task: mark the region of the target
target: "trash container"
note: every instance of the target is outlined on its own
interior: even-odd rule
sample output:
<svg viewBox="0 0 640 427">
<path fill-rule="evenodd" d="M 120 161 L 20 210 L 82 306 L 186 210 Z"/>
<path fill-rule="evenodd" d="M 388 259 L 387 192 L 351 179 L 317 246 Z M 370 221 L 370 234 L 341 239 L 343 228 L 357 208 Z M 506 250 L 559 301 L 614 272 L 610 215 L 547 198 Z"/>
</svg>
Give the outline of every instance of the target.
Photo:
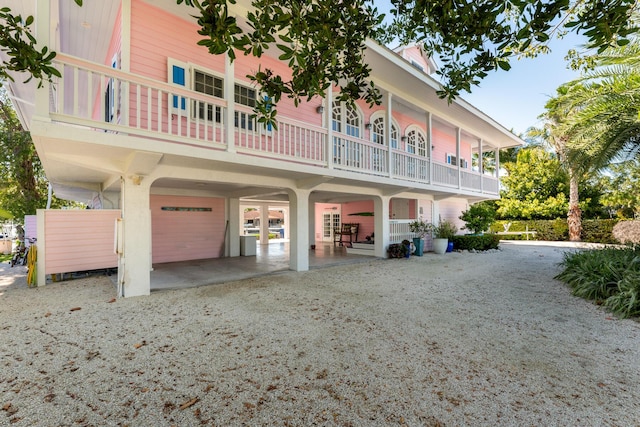
<svg viewBox="0 0 640 427">
<path fill-rule="evenodd" d="M 256 236 L 240 236 L 240 256 L 256 256 Z"/>
<path fill-rule="evenodd" d="M 284 239 L 284 235 L 285 231 L 284 228 L 282 228 L 279 230 L 280 236 L 281 237 L 279 238 Z"/>
</svg>

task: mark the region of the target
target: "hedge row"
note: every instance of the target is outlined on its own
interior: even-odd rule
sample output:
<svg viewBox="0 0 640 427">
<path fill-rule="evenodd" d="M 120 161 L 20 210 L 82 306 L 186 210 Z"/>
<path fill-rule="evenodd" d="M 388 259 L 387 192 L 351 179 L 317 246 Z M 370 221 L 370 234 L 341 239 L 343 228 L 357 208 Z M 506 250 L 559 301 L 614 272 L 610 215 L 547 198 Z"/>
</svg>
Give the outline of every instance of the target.
<svg viewBox="0 0 640 427">
<path fill-rule="evenodd" d="M 501 232 L 505 231 L 504 225 L 510 223 L 508 232 L 523 232 L 528 228 L 529 231 L 536 231 L 535 240 L 558 241 L 564 241 L 568 240 L 568 227 L 566 219 L 558 219 L 554 220 L 502 220 L 494 222 L 490 228 L 490 232 Z M 612 233 L 613 228 L 619 219 L 595 219 L 593 220 L 583 220 L 581 240 L 585 242 L 602 243 L 617 243 Z M 501 239 L 514 240 L 524 240 L 526 235 L 501 235 Z"/>
<path fill-rule="evenodd" d="M 500 236 L 493 234 L 486 234 L 482 235 L 455 235 L 451 240 L 453 241 L 455 250 L 478 250 L 483 251 L 491 249 L 497 249 L 500 241 Z"/>
</svg>

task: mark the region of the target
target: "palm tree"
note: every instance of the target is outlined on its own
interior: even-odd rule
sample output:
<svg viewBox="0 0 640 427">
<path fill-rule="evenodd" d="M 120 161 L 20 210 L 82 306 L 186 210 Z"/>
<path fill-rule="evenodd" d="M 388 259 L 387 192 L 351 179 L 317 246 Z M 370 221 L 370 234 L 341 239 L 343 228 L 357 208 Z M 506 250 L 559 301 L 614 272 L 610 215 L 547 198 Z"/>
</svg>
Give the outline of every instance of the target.
<svg viewBox="0 0 640 427">
<path fill-rule="evenodd" d="M 581 210 L 579 204 L 579 183 L 581 179 L 592 167 L 591 163 L 586 157 L 586 153 L 574 152 L 572 147 L 569 143 L 572 138 L 572 128 L 566 124 L 572 117 L 578 107 L 573 103 L 573 90 L 576 86 L 570 84 L 560 86 L 557 90 L 557 96 L 549 100 L 545 105 L 546 111 L 542 116 L 546 121 L 544 129 L 532 129 L 528 132 L 531 136 L 541 138 L 554 149 L 560 161 L 569 176 L 569 202 L 567 218 L 570 241 L 580 241 L 582 227 L 581 222 Z M 575 160 L 580 156 L 580 162 Z"/>
<path fill-rule="evenodd" d="M 640 122 L 639 118 L 640 106 L 640 39 L 633 39 L 630 44 L 614 49 L 608 49 L 596 56 L 594 69 L 575 81 L 576 89 L 573 94 L 573 102 L 578 108 L 570 123 L 573 136 L 571 144 L 577 150 L 586 151 L 591 156 L 601 159 L 604 164 L 618 157 L 636 157 L 640 149 Z"/>
<path fill-rule="evenodd" d="M 623 156 L 637 156 L 640 150 L 640 121 L 638 117 L 640 109 L 640 42 L 635 40 L 627 46 L 607 50 L 595 57 L 595 68 L 580 78 L 559 87 L 555 98 L 550 99 L 546 105 L 544 139 L 553 146 L 570 177 L 570 190 L 568 222 L 570 240 L 580 240 L 581 218 L 578 183 L 583 176 L 591 172 L 603 169 L 615 158 Z"/>
</svg>

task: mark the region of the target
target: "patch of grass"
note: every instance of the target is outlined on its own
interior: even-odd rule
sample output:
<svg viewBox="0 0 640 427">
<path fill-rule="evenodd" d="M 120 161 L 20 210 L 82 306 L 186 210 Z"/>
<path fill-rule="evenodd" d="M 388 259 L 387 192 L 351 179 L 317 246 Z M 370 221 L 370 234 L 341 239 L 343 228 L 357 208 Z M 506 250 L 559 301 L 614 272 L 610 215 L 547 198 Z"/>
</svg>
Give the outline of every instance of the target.
<svg viewBox="0 0 640 427">
<path fill-rule="evenodd" d="M 12 254 L 0 254 L 0 262 L 6 262 L 12 259 Z"/>
<path fill-rule="evenodd" d="M 566 253 L 561 265 L 564 269 L 556 278 L 568 284 L 572 289 L 574 295 L 603 304 L 614 313 L 624 318 L 640 315 L 640 247 L 629 247 L 621 249 L 612 248 Z"/>
</svg>

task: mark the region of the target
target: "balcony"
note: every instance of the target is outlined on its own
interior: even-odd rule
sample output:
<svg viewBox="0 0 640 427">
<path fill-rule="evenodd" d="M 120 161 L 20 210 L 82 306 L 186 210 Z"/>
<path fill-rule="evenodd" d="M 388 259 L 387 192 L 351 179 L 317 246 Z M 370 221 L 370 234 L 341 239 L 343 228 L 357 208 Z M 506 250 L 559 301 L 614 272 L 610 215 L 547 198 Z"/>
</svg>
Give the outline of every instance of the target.
<svg viewBox="0 0 640 427">
<path fill-rule="evenodd" d="M 318 174 L 327 174 L 319 169 L 333 169 L 358 174 L 383 177 L 423 185 L 437 186 L 443 192 L 465 192 L 473 194 L 494 196 L 498 194 L 498 182 L 496 178 L 368 141 L 288 118 L 279 118 L 275 127 L 269 127 L 257 122 L 250 108 L 235 104 L 229 127 L 227 100 L 208 96 L 173 85 L 65 55 L 59 54 L 55 62 L 63 77 L 54 80 L 50 93 L 50 118 L 55 122 L 70 124 L 100 131 L 143 137 L 173 143 L 178 143 L 302 164 L 319 168 Z"/>
</svg>

